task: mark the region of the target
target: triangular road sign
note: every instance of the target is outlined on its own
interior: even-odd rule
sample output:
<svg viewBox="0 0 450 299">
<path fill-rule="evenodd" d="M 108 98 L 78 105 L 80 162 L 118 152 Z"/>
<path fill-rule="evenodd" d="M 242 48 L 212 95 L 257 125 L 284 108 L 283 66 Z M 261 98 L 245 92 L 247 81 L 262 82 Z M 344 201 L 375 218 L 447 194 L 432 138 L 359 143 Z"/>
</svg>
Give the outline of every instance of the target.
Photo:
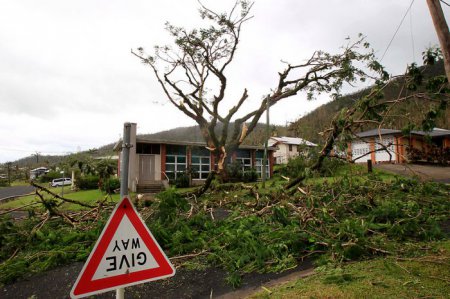
<svg viewBox="0 0 450 299">
<path fill-rule="evenodd" d="M 79 298 L 112 290 L 122 287 L 129 286 L 173 276 L 176 271 L 137 212 L 130 200 L 125 197 L 115 208 L 77 279 L 71 291 L 71 298 Z"/>
</svg>

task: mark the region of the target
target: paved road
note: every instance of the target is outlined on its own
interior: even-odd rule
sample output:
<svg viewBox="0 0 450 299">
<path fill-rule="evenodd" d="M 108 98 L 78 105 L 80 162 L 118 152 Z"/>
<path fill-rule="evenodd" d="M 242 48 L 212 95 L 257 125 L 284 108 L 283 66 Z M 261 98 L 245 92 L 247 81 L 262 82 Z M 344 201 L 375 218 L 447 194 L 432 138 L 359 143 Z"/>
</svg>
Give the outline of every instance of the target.
<svg viewBox="0 0 450 299">
<path fill-rule="evenodd" d="M 430 180 L 438 182 L 446 183 L 450 183 L 450 167 L 446 167 L 430 165 L 408 164 L 376 164 L 375 167 L 383 170 L 406 176 L 419 176 L 423 180 Z"/>
<path fill-rule="evenodd" d="M 16 186 L 12 187 L 0 188 L 0 201 L 6 198 L 23 195 L 28 194 L 34 191 L 35 189 L 35 187 L 31 186 Z"/>
</svg>

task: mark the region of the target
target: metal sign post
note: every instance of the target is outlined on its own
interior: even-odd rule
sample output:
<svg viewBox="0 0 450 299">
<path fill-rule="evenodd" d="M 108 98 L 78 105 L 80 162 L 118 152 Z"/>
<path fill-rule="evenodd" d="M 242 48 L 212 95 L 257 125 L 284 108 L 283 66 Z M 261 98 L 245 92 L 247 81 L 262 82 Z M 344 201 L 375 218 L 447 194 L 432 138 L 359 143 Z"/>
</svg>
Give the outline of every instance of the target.
<svg viewBox="0 0 450 299">
<path fill-rule="evenodd" d="M 120 198 L 122 199 L 126 196 L 128 196 L 128 188 L 129 166 L 129 159 L 130 147 L 131 123 L 127 122 L 128 123 L 124 123 L 123 137 L 122 148 L 121 157 L 122 155 L 120 170 Z M 125 288 L 117 288 L 116 291 L 116 299 L 124 299 Z"/>
<path fill-rule="evenodd" d="M 131 146 L 131 123 L 125 123 L 121 157 L 120 173 L 121 189 L 121 200 L 116 206 L 101 233 L 75 283 L 71 292 L 71 298 L 75 299 L 115 290 L 117 299 L 124 299 L 125 287 L 165 278 L 175 275 L 175 269 L 161 248 L 134 206 L 128 196 L 129 155 Z"/>
</svg>

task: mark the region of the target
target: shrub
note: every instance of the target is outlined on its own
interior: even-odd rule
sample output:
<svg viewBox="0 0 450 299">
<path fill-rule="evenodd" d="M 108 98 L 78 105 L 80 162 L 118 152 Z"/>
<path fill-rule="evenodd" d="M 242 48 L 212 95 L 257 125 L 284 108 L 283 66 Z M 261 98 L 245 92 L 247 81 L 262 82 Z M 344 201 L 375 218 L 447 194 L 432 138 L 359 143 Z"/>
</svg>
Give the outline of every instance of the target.
<svg viewBox="0 0 450 299">
<path fill-rule="evenodd" d="M 0 187 L 4 187 L 9 186 L 9 183 L 7 179 L 0 179 Z"/>
<path fill-rule="evenodd" d="M 108 178 L 110 179 L 106 179 L 101 186 L 101 190 L 109 194 L 111 194 L 115 192 L 113 191 L 120 188 L 120 180 L 117 178 Z"/>
<path fill-rule="evenodd" d="M 337 158 L 331 158 L 327 157 L 322 161 L 322 166 L 319 173 L 322 176 L 334 176 L 339 167 L 340 167 L 346 164 L 346 162 Z"/>
<path fill-rule="evenodd" d="M 237 161 L 233 161 L 232 163 L 227 165 L 227 170 L 226 168 L 228 179 L 229 181 L 234 182 L 241 181 L 243 177 L 242 166 L 241 162 Z"/>
<path fill-rule="evenodd" d="M 90 175 L 86 176 L 81 176 L 76 179 L 75 184 L 77 188 L 82 190 L 97 189 L 99 186 L 99 177 L 94 175 Z"/>
<path fill-rule="evenodd" d="M 54 179 L 61 178 L 61 173 L 57 171 L 49 171 L 49 172 L 43 175 L 39 176 L 38 181 L 40 183 L 45 183 L 50 182 Z"/>
<path fill-rule="evenodd" d="M 307 166 L 308 168 L 308 159 L 303 156 L 299 156 L 297 157 L 289 160 L 286 166 L 280 168 L 279 171 L 280 174 L 289 177 L 295 177 L 297 176 L 304 171 Z"/>
<path fill-rule="evenodd" d="M 186 172 L 178 172 L 175 181 L 175 186 L 178 188 L 185 188 L 189 187 L 190 183 L 190 178 L 188 173 Z"/>
<path fill-rule="evenodd" d="M 245 182 L 256 182 L 258 178 L 258 175 L 255 169 L 253 168 L 249 171 L 247 171 L 243 173 L 242 180 Z"/>
<path fill-rule="evenodd" d="M 305 171 L 305 169 L 312 166 L 312 162 L 317 160 L 318 154 L 312 151 L 311 150 L 307 156 L 299 156 L 293 159 L 290 159 L 287 165 L 279 169 L 279 174 L 289 177 L 296 177 L 301 173 Z M 333 176 L 338 168 L 345 164 L 347 162 L 337 158 L 333 158 L 327 157 L 323 160 L 321 169 L 315 174 L 321 176 Z"/>
</svg>

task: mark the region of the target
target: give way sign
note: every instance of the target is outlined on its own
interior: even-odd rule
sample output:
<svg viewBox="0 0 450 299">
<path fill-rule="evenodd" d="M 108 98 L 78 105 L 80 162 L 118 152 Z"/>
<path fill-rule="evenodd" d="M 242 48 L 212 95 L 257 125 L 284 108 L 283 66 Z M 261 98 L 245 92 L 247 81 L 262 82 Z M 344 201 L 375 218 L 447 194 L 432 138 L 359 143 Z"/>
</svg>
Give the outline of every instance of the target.
<svg viewBox="0 0 450 299">
<path fill-rule="evenodd" d="M 130 200 L 125 197 L 115 208 L 77 279 L 70 294 L 72 298 L 79 298 L 112 290 L 122 287 L 129 286 L 173 276 L 176 271 L 139 215 Z"/>
</svg>

